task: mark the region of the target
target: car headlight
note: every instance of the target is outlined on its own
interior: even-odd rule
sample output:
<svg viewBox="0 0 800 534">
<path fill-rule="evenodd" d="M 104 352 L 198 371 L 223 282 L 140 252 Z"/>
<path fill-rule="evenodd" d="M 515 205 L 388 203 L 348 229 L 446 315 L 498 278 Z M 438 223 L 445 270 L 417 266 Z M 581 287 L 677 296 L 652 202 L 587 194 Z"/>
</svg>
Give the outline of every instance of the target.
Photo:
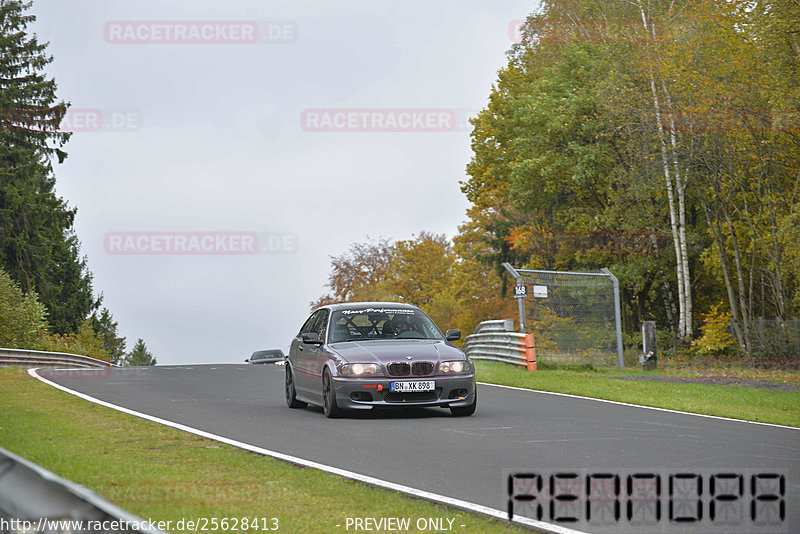
<svg viewBox="0 0 800 534">
<path fill-rule="evenodd" d="M 447 361 L 439 363 L 439 374 L 455 375 L 472 373 L 473 369 L 471 363 L 467 360 L 458 360 L 456 361 Z"/>
<path fill-rule="evenodd" d="M 381 371 L 379 364 L 369 363 L 355 363 L 353 364 L 345 364 L 341 366 L 339 370 L 341 375 L 346 376 L 359 377 L 380 375 Z"/>
</svg>

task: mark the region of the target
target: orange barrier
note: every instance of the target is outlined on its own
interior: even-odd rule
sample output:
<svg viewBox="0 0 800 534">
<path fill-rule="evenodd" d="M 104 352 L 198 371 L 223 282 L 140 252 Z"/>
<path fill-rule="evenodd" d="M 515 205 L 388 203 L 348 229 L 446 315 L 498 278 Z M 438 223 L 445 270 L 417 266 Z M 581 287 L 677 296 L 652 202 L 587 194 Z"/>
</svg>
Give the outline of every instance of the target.
<svg viewBox="0 0 800 534">
<path fill-rule="evenodd" d="M 527 371 L 536 371 L 537 369 L 534 335 L 531 333 L 525 335 L 524 340 L 525 353 L 525 357 L 527 364 Z"/>
</svg>

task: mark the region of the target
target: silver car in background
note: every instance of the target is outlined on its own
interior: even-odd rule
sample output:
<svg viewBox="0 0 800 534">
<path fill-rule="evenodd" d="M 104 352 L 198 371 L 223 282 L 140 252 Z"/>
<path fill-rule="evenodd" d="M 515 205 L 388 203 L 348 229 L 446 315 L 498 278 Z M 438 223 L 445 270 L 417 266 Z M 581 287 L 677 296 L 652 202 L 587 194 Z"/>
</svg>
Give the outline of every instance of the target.
<svg viewBox="0 0 800 534">
<path fill-rule="evenodd" d="M 256 364 L 283 363 L 285 359 L 285 355 L 281 349 L 270 349 L 268 350 L 259 350 L 254 352 L 249 358 L 245 359 L 245 363 Z"/>
<path fill-rule="evenodd" d="M 406 304 L 386 302 L 330 304 L 315 310 L 303 325 L 291 344 L 286 366 L 285 395 L 289 408 L 301 408 L 309 404 L 320 405 L 327 417 L 337 417 L 344 410 L 368 410 L 376 406 L 401 407 L 448 407 L 454 416 L 468 416 L 475 412 L 477 401 L 474 366 L 461 350 L 450 342 L 460 339 L 460 330 L 450 330 L 444 335 L 429 317 L 417 307 Z"/>
</svg>

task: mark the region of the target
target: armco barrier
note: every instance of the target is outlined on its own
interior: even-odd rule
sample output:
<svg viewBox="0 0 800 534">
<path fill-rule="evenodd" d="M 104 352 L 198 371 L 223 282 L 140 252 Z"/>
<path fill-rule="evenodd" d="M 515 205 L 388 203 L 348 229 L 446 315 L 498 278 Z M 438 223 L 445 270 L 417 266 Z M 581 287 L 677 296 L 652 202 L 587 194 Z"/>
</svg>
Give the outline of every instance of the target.
<svg viewBox="0 0 800 534">
<path fill-rule="evenodd" d="M 526 366 L 529 371 L 535 371 L 537 367 L 536 362 L 534 334 L 528 334 L 513 332 L 513 320 L 493 320 L 481 322 L 478 326 L 475 333 L 466 337 L 463 347 L 465 354 L 472 360 L 492 360 Z"/>
<path fill-rule="evenodd" d="M 121 509 L 84 487 L 59 477 L 51 472 L 0 447 L 0 531 L 7 532 L 50 533 L 96 533 L 101 532 L 109 534 L 136 532 L 154 534 L 163 534 L 148 522 Z"/>
<path fill-rule="evenodd" d="M 115 366 L 108 362 L 87 356 L 56 352 L 51 352 L 20 349 L 0 348 L 0 367 L 9 366 L 38 367 L 68 367 L 91 368 Z"/>
</svg>

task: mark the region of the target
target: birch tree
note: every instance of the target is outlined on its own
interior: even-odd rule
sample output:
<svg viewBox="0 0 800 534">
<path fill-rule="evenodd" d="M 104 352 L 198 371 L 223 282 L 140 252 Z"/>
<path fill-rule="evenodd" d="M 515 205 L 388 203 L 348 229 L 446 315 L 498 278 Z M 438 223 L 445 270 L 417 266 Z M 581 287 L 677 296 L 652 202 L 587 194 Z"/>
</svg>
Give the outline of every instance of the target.
<svg viewBox="0 0 800 534">
<path fill-rule="evenodd" d="M 668 10 L 662 14 L 654 13 L 651 2 L 644 3 L 640 0 L 633 3 L 640 14 L 644 37 L 641 41 L 644 49 L 645 67 L 648 77 L 656 126 L 658 131 L 658 142 L 666 187 L 671 229 L 676 260 L 679 314 L 677 335 L 683 341 L 689 341 L 692 336 L 692 279 L 689 267 L 686 233 L 686 184 L 689 177 L 682 174 L 682 165 L 679 157 L 675 110 L 665 74 L 661 72 L 661 45 L 657 19 L 667 23 L 676 15 L 673 11 L 675 4 L 671 3 Z"/>
</svg>

